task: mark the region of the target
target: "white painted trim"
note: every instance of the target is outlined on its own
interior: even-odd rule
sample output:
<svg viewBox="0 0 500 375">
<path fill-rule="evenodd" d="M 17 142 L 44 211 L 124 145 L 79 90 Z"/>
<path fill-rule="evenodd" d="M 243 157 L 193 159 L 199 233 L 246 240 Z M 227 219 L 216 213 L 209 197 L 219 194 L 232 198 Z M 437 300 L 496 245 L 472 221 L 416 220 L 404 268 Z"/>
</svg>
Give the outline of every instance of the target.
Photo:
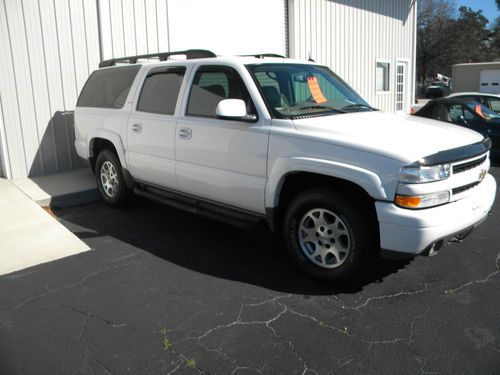
<svg viewBox="0 0 500 375">
<path fill-rule="evenodd" d="M 4 122 L 3 111 L 1 97 L 0 98 L 0 154 L 1 170 L 0 176 L 6 177 L 8 179 L 12 178 L 9 155 L 6 140 L 6 134 Z"/>
<path fill-rule="evenodd" d="M 375 62 L 376 64 L 375 68 L 377 68 L 377 64 L 380 63 L 385 63 L 389 64 L 389 70 L 388 74 L 389 78 L 388 86 L 389 90 L 385 91 L 378 91 L 376 87 L 377 81 L 376 72 L 375 75 L 375 89 L 376 95 L 388 95 L 392 94 L 393 90 L 391 89 L 394 82 L 394 81 L 391 76 L 391 65 L 393 65 L 393 61 L 386 59 L 380 59 L 376 58 Z"/>
<path fill-rule="evenodd" d="M 417 23 L 418 1 L 416 0 L 413 3 L 413 10 L 414 14 L 413 25 L 413 55 L 411 61 L 412 68 L 411 97 L 411 106 L 416 102 L 416 97 L 417 79 L 416 72 L 417 50 Z"/>
<path fill-rule="evenodd" d="M 409 95 L 411 88 L 409 91 L 410 81 L 409 76 L 409 72 L 410 60 L 405 58 L 398 58 L 396 60 L 394 72 L 394 77 L 397 78 L 397 69 L 400 64 L 404 67 L 404 84 L 403 88 L 404 90 L 403 95 L 404 93 L 403 109 L 399 111 L 395 109 L 395 113 L 409 113 L 411 105 L 410 100 L 411 95 Z M 398 91 L 396 90 L 397 80 L 395 80 L 394 85 L 395 89 L 394 104 L 396 104 Z"/>
</svg>

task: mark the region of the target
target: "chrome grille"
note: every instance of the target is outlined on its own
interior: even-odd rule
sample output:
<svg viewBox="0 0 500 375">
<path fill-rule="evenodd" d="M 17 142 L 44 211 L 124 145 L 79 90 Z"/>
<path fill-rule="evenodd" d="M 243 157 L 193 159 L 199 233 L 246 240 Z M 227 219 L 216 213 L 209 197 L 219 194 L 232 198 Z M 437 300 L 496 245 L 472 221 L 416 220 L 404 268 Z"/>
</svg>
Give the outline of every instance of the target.
<svg viewBox="0 0 500 375">
<path fill-rule="evenodd" d="M 461 173 L 474 168 L 480 165 L 486 160 L 487 156 L 488 155 L 484 155 L 484 156 L 478 159 L 463 163 L 459 164 L 453 165 L 453 174 Z"/>
<path fill-rule="evenodd" d="M 479 185 L 480 181 L 475 181 L 477 182 L 472 183 L 462 186 L 452 189 L 453 196 L 454 195 L 459 194 L 471 189 L 478 185 Z"/>
</svg>

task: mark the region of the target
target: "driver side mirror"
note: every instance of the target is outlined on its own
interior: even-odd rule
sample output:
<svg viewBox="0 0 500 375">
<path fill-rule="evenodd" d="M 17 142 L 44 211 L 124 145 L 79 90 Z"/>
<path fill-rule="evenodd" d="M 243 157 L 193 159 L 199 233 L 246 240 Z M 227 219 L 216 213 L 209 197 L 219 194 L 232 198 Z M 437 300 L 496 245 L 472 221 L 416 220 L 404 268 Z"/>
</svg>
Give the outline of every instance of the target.
<svg viewBox="0 0 500 375">
<path fill-rule="evenodd" d="M 224 99 L 219 102 L 216 108 L 216 116 L 223 119 L 236 120 L 240 120 L 251 121 L 256 120 L 256 116 L 251 114 L 247 114 L 246 104 L 243 100 L 239 99 Z"/>
</svg>

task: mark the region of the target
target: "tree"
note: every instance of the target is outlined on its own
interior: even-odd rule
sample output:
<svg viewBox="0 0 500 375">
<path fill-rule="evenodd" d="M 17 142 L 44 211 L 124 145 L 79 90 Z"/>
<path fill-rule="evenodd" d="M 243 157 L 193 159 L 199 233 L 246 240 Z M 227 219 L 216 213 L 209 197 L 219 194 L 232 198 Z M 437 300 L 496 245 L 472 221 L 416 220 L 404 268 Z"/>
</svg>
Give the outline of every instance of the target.
<svg viewBox="0 0 500 375">
<path fill-rule="evenodd" d="M 417 67 L 422 84 L 429 78 L 434 77 L 437 72 L 450 76 L 452 65 L 458 63 L 492 61 L 496 58 L 500 49 L 500 24 L 497 19 L 495 30 L 490 30 L 486 27 L 490 21 L 483 15 L 481 10 L 475 11 L 470 8 L 463 6 L 459 8 L 459 14 L 457 18 L 453 18 L 454 13 L 454 4 L 446 0 L 421 0 L 419 3 L 420 9 L 418 17 L 417 32 Z"/>
<path fill-rule="evenodd" d="M 487 27 L 489 20 L 482 14 L 482 10 L 474 11 L 470 8 L 463 6 L 459 8 L 460 14 L 458 18 L 453 24 L 452 28 L 454 37 L 450 52 L 450 61 L 454 63 L 493 61 L 496 56 L 496 51 L 492 44 L 492 32 Z"/>
<path fill-rule="evenodd" d="M 442 52 L 450 43 L 452 39 L 451 26 L 453 20 L 451 17 L 454 11 L 454 4 L 447 0 L 420 0 L 417 27 L 417 65 L 421 82 L 423 83 L 427 77 L 434 76 L 437 72 L 444 73 L 443 66 L 445 59 Z"/>
</svg>

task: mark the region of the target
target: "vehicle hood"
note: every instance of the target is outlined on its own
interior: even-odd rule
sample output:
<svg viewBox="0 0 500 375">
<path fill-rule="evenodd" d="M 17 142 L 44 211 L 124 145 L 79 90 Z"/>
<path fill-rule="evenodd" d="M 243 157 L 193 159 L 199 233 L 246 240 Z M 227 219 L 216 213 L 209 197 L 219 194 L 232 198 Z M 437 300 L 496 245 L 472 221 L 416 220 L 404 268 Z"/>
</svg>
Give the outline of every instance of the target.
<svg viewBox="0 0 500 375">
<path fill-rule="evenodd" d="M 414 162 L 422 158 L 444 150 L 455 148 L 482 141 L 483 136 L 477 132 L 458 126 L 443 122 L 415 116 L 385 113 L 380 111 L 373 112 L 359 112 L 293 120 L 297 130 L 320 140 L 385 156 L 408 163 Z"/>
</svg>

